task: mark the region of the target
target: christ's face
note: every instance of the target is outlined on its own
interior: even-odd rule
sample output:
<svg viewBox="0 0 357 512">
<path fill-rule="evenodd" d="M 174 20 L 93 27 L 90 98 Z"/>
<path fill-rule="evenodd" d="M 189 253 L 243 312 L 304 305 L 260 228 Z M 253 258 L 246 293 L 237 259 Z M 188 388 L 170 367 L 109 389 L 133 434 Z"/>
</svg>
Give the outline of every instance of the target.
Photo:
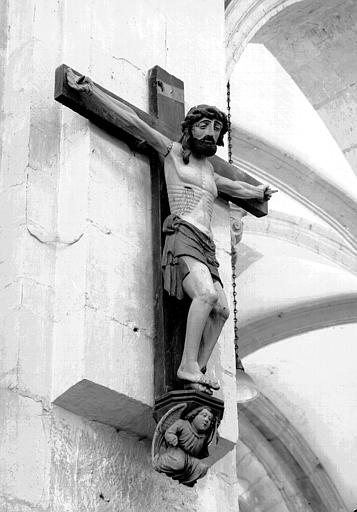
<svg viewBox="0 0 357 512">
<path fill-rule="evenodd" d="M 220 134 L 223 127 L 223 125 L 220 121 L 216 119 L 203 118 L 192 126 L 192 136 L 197 139 L 201 140 L 205 137 L 212 138 L 216 144 Z"/>
<path fill-rule="evenodd" d="M 192 422 L 194 426 L 198 432 L 206 432 L 211 426 L 213 418 L 213 415 L 211 411 L 207 409 L 203 409 L 200 413 L 196 415 Z"/>
<path fill-rule="evenodd" d="M 220 135 L 223 125 L 220 121 L 216 119 L 203 118 L 193 125 L 191 131 L 192 136 L 190 139 L 190 148 L 195 156 L 202 157 L 209 157 L 215 155 L 217 148 L 217 141 Z"/>
</svg>

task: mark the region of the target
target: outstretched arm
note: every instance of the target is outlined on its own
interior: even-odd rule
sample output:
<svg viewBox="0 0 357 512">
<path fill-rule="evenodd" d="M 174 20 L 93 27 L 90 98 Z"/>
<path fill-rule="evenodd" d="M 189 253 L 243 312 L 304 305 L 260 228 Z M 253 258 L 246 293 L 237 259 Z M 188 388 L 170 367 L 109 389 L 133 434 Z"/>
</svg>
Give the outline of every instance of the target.
<svg viewBox="0 0 357 512">
<path fill-rule="evenodd" d="M 257 199 L 262 201 L 262 202 L 270 199 L 273 193 L 277 192 L 277 190 L 273 190 L 267 185 L 261 185 L 255 186 L 245 182 L 240 181 L 236 181 L 226 178 L 215 173 L 215 180 L 217 188 L 219 192 L 227 194 L 233 197 L 244 199 Z"/>
<path fill-rule="evenodd" d="M 100 89 L 89 77 L 76 75 L 70 68 L 67 72 L 67 83 L 73 89 L 81 93 L 90 95 L 95 98 L 96 102 L 105 108 L 108 112 L 112 112 L 120 121 L 121 125 L 120 127 L 138 139 L 145 141 L 163 156 L 167 155 L 171 140 L 167 137 L 154 129 L 138 117 L 135 111 L 125 104 L 115 99 Z"/>
</svg>

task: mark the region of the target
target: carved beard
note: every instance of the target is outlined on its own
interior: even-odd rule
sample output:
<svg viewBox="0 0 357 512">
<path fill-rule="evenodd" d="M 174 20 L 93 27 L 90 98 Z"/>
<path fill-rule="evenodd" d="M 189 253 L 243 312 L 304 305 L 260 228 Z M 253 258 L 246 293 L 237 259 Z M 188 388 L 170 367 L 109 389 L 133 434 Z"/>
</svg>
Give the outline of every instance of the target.
<svg viewBox="0 0 357 512">
<path fill-rule="evenodd" d="M 201 139 L 198 139 L 191 136 L 188 141 L 189 147 L 191 151 L 195 156 L 202 157 L 210 157 L 215 154 L 217 150 L 217 146 L 213 138 L 214 137 L 206 136 Z"/>
</svg>

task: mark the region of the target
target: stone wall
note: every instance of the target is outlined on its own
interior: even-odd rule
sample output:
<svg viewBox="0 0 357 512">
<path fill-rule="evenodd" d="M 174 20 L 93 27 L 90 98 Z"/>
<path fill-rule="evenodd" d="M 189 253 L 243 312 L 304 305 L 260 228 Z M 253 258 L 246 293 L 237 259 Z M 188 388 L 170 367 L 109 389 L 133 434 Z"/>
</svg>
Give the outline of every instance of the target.
<svg viewBox="0 0 357 512">
<path fill-rule="evenodd" d="M 1 410 L 8 412 L 8 420 L 1 424 L 1 464 L 0 468 L 1 482 L 0 510 L 6 512 L 64 512 L 113 511 L 117 512 L 156 511 L 177 511 L 198 512 L 202 510 L 216 511 L 223 502 L 226 510 L 236 510 L 235 479 L 224 475 L 235 472 L 234 461 L 231 456 L 217 463 L 212 473 L 193 490 L 180 485 L 164 476 L 156 473 L 151 469 L 150 441 L 96 422 L 92 422 L 57 407 L 50 410 L 32 398 L 23 396 L 11 390 L 3 390 L 1 394 Z"/>
<path fill-rule="evenodd" d="M 148 70 L 156 64 L 185 81 L 186 107 L 203 101 L 225 107 L 224 50 L 224 5 L 213 0 L 170 2 L 170 10 L 164 0 L 123 2 L 114 0 L 82 2 L 27 0 L 2 4 L 0 59 L 4 65 L 1 103 L 1 249 L 0 264 L 2 333 L 0 341 L 2 417 L 0 423 L 0 509 L 13 512 L 43 511 L 176 510 L 237 510 L 235 461 L 233 451 L 216 464 L 206 480 L 190 491 L 151 471 L 149 442 L 101 423 L 93 422 L 52 405 L 54 399 L 79 383 L 90 382 L 102 389 L 113 391 L 149 411 L 153 403 L 153 294 L 151 248 L 151 188 L 148 161 L 130 151 L 124 143 L 109 136 L 78 115 L 53 101 L 54 69 L 64 63 L 93 78 L 98 83 L 142 109 L 148 110 Z M 232 448 L 237 436 L 233 347 L 230 323 L 214 356 L 214 371 L 222 380 L 227 412 L 220 432 Z M 230 292 L 229 250 L 229 211 L 222 203 L 216 213 L 216 227 L 226 224 L 218 241 L 223 277 Z M 78 397 L 80 402 L 94 403 L 85 392 Z"/>
</svg>

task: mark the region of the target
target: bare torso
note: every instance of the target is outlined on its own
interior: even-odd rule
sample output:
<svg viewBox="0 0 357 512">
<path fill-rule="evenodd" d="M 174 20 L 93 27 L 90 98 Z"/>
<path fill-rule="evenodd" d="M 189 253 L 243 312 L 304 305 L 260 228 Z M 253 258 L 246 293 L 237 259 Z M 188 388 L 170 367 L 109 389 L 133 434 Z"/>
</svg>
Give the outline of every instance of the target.
<svg viewBox="0 0 357 512">
<path fill-rule="evenodd" d="M 171 213 L 179 216 L 184 220 L 192 224 L 212 238 L 211 225 L 211 221 L 214 201 L 217 196 L 217 188 L 215 183 L 213 166 L 206 158 L 198 159 L 191 154 L 189 163 L 187 165 L 183 162 L 182 155 L 182 146 L 178 143 L 174 143 L 172 148 L 165 160 L 165 176 L 170 208 Z"/>
</svg>

